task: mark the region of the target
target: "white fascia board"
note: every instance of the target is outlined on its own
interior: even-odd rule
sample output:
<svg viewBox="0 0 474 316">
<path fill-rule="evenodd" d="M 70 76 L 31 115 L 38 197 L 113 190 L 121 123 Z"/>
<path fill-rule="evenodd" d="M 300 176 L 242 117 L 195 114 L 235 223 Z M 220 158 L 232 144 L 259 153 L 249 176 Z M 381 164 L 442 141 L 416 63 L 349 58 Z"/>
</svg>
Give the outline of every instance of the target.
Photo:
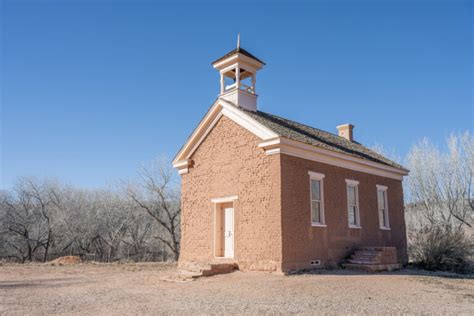
<svg viewBox="0 0 474 316">
<path fill-rule="evenodd" d="M 178 169 L 182 169 L 188 166 L 190 157 L 217 123 L 222 116 L 225 116 L 249 131 L 261 139 L 264 140 L 277 137 L 278 135 L 249 116 L 225 100 L 218 98 L 206 115 L 192 134 L 186 143 L 177 155 L 173 161 L 173 166 Z"/>
<path fill-rule="evenodd" d="M 220 75 L 221 74 L 224 74 L 231 71 L 236 69 L 239 64 L 240 63 L 234 63 L 219 70 Z M 243 67 L 245 67 L 245 70 L 255 74 L 259 69 L 253 66 L 246 63 L 242 63 L 241 61 L 240 65 L 241 69 Z"/>
<path fill-rule="evenodd" d="M 277 136 L 277 137 L 269 139 L 266 140 L 260 143 L 259 143 L 258 147 L 261 148 L 263 148 L 267 150 L 274 148 L 279 147 L 281 143 L 281 138 Z"/>
<path fill-rule="evenodd" d="M 232 55 L 218 62 L 213 64 L 212 66 L 217 69 L 225 65 L 234 61 L 239 60 L 249 65 L 250 66 L 252 66 L 257 70 L 261 69 L 264 64 L 261 63 L 247 56 L 240 53 L 239 53 Z"/>
<path fill-rule="evenodd" d="M 252 65 L 257 68 L 255 69 L 257 70 L 261 69 L 264 64 L 258 61 L 243 54 L 239 53 L 238 54 L 239 58 L 244 62 Z"/>
<path fill-rule="evenodd" d="M 389 166 L 359 158 L 345 154 L 335 152 L 299 142 L 280 137 L 274 139 L 270 139 L 260 143 L 259 147 L 264 148 L 267 155 L 276 154 L 285 154 L 305 159 L 324 163 L 348 169 L 390 178 L 400 180 L 402 180 L 404 176 L 408 175 L 408 170 Z"/>
<path fill-rule="evenodd" d="M 172 164 L 174 168 L 176 168 L 187 167 L 189 162 L 187 161 L 189 160 L 181 160 L 179 161 L 174 161 Z"/>
<path fill-rule="evenodd" d="M 279 137 L 276 133 L 271 130 L 258 122 L 241 110 L 240 110 L 233 105 L 227 102 L 226 100 L 220 99 L 223 108 L 222 113 L 224 115 L 251 132 L 255 135 L 263 140 L 267 140 L 269 139 Z"/>
<path fill-rule="evenodd" d="M 191 149 L 187 155 L 188 160 L 189 158 L 195 151 L 206 137 L 209 133 L 214 127 L 222 116 L 223 115 L 222 112 L 219 112 L 205 129 L 199 138 L 195 143 L 195 144 Z"/>
<path fill-rule="evenodd" d="M 232 55 L 218 62 L 213 64 L 213 67 L 216 68 L 217 68 L 225 64 L 237 59 L 238 58 L 237 54 L 233 55 Z"/>
<path fill-rule="evenodd" d="M 219 102 L 221 100 L 217 99 L 204 117 L 188 139 L 186 143 L 178 153 L 173 161 L 173 165 L 181 161 L 185 160 L 189 157 L 189 153 L 195 145 L 198 139 L 202 139 L 202 135 L 206 132 L 210 123 L 218 116 L 222 108 Z"/>
<path fill-rule="evenodd" d="M 223 74 L 229 71 L 234 70 L 237 66 L 238 64 L 236 63 L 234 63 L 220 70 L 220 74 Z"/>
</svg>

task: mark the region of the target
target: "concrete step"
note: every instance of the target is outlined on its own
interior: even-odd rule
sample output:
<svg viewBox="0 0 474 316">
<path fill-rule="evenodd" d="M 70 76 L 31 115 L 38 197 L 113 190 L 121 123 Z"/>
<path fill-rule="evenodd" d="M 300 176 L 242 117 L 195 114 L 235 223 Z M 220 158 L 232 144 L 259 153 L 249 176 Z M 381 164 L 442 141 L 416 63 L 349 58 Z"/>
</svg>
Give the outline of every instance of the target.
<svg viewBox="0 0 474 316">
<path fill-rule="evenodd" d="M 394 264 L 361 264 L 345 263 L 341 265 L 347 269 L 364 271 L 369 272 L 390 271 L 397 270 L 401 268 L 401 264 L 398 263 Z"/>
<path fill-rule="evenodd" d="M 354 259 L 369 260 L 377 260 L 381 259 L 381 256 L 362 256 L 353 254 L 353 255 L 350 257 Z"/>
<path fill-rule="evenodd" d="M 381 262 L 381 259 L 379 258 L 371 258 L 355 257 L 353 256 L 348 259 L 349 260 L 353 260 L 367 262 Z"/>
<path fill-rule="evenodd" d="M 194 264 L 192 265 L 188 265 L 184 267 L 180 268 L 180 270 L 185 271 L 197 273 L 200 273 L 204 271 L 210 271 L 211 269 L 211 265 L 200 265 Z"/>
<path fill-rule="evenodd" d="M 236 263 L 212 263 L 211 266 L 211 271 L 215 274 L 229 273 L 232 272 L 238 268 Z"/>
<path fill-rule="evenodd" d="M 345 267 L 349 269 L 354 269 L 366 271 L 389 271 L 400 268 L 402 266 L 397 263 L 396 248 L 394 247 L 377 247 L 369 246 L 367 247 L 361 247 L 357 249 L 343 265 Z"/>
<path fill-rule="evenodd" d="M 229 262 L 219 263 L 212 263 L 192 262 L 194 263 L 189 263 L 179 268 L 181 275 L 191 275 L 195 278 L 203 276 L 210 276 L 220 274 L 230 273 L 239 268 L 236 263 Z"/>
<path fill-rule="evenodd" d="M 373 258 L 366 257 L 362 257 L 352 256 L 348 259 L 351 260 L 356 260 L 370 262 L 381 261 L 381 258 L 379 257 L 371 257 Z"/>
<path fill-rule="evenodd" d="M 364 255 L 375 256 L 382 255 L 382 252 L 380 251 L 369 251 L 357 250 L 353 253 L 359 255 Z"/>
<path fill-rule="evenodd" d="M 378 254 L 365 254 L 355 253 L 351 255 L 353 256 L 351 257 L 366 258 L 379 258 L 382 256 Z"/>
<path fill-rule="evenodd" d="M 371 262 L 381 261 L 381 258 L 375 257 L 372 258 L 364 257 L 351 256 L 349 259 L 350 260 L 355 260 Z"/>
<path fill-rule="evenodd" d="M 361 251 L 373 251 L 382 252 L 387 249 L 395 249 L 395 247 L 388 247 L 370 246 L 363 246 L 365 247 L 360 247 L 356 250 Z"/>
<path fill-rule="evenodd" d="M 355 264 L 374 265 L 379 264 L 382 262 L 379 260 L 367 260 L 353 259 L 349 259 L 348 262 L 348 263 Z"/>
</svg>

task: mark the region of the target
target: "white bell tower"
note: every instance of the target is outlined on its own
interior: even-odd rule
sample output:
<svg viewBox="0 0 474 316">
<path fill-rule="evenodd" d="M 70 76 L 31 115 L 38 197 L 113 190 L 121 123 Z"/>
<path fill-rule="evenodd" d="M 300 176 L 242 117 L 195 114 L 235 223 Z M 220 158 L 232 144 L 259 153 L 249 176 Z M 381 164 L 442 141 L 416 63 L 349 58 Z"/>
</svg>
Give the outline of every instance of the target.
<svg viewBox="0 0 474 316">
<path fill-rule="evenodd" d="M 238 35 L 237 44 L 237 48 L 226 54 L 212 63 L 213 67 L 220 71 L 220 93 L 219 97 L 233 103 L 238 106 L 250 111 L 256 111 L 257 109 L 256 79 L 256 73 L 266 64 L 254 56 L 244 49 L 240 47 L 240 35 Z"/>
</svg>

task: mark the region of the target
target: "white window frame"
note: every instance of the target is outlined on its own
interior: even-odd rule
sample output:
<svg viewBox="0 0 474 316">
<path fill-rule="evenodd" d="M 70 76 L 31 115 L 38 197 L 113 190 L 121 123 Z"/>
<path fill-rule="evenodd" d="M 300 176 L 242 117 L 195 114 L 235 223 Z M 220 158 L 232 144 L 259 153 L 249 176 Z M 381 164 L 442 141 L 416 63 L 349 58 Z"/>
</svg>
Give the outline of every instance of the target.
<svg viewBox="0 0 474 316">
<path fill-rule="evenodd" d="M 377 213 L 379 220 L 379 228 L 383 230 L 390 230 L 390 224 L 388 206 L 388 187 L 386 186 L 380 185 L 376 185 L 377 191 Z M 379 192 L 383 192 L 384 200 L 384 208 L 383 210 L 384 214 L 383 213 L 385 220 L 386 218 L 386 225 L 380 221 L 380 217 L 381 207 L 379 204 L 379 201 L 378 196 Z"/>
<path fill-rule="evenodd" d="M 348 223 L 349 228 L 359 229 L 363 227 L 361 227 L 360 219 L 359 192 L 358 188 L 359 184 L 359 181 L 354 180 L 350 179 L 345 179 L 346 185 L 346 191 L 347 209 L 346 207 Z M 350 222 L 349 215 L 349 204 L 348 187 L 354 187 L 356 205 L 354 205 L 355 207 L 355 213 L 356 225 L 352 225 Z"/>
<path fill-rule="evenodd" d="M 327 227 L 326 223 L 325 223 L 324 200 L 324 183 L 323 178 L 324 180 L 325 175 L 320 173 L 309 171 L 308 173 L 310 177 L 309 181 L 310 199 L 310 221 L 312 226 L 315 227 Z M 320 185 L 320 202 L 319 200 L 320 206 L 320 217 L 321 221 L 319 222 L 313 222 L 312 213 L 312 206 L 313 202 L 312 191 L 312 181 L 314 180 L 319 181 Z"/>
</svg>

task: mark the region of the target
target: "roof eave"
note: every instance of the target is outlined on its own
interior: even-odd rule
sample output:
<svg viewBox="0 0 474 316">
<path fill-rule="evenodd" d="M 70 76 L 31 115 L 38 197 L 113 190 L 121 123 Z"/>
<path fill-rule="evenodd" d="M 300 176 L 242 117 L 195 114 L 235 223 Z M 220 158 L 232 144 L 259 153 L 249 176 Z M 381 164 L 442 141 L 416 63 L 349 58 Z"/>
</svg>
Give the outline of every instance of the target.
<svg viewBox="0 0 474 316">
<path fill-rule="evenodd" d="M 279 137 L 260 142 L 259 147 L 265 150 L 268 155 L 277 154 L 285 154 L 309 160 L 317 161 L 323 163 L 337 166 L 348 169 L 395 179 L 400 180 L 409 174 L 409 170 L 403 168 L 399 168 L 357 157 L 348 154 L 336 152 L 331 150 L 321 148 L 313 145 L 279 136 Z"/>
</svg>

